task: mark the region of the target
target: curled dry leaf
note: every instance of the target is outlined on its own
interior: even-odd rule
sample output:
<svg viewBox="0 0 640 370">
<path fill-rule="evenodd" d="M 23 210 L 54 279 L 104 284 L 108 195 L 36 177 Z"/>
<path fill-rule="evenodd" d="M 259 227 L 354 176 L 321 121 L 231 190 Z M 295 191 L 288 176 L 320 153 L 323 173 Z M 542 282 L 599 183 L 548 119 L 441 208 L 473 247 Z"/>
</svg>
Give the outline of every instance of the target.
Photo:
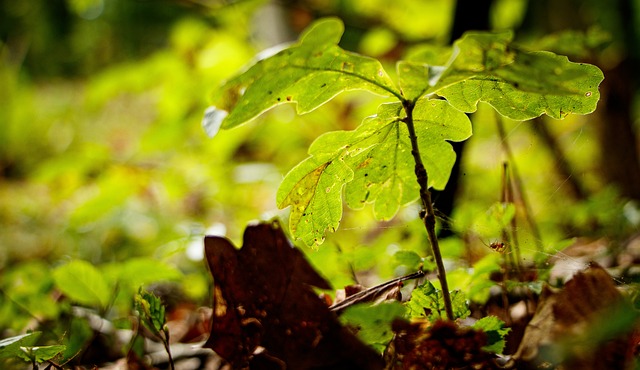
<svg viewBox="0 0 640 370">
<path fill-rule="evenodd" d="M 250 368 L 258 369 L 383 369 L 382 361 L 374 351 L 360 342 L 356 337 L 340 325 L 335 316 L 313 291 L 311 286 L 329 290 L 329 285 L 310 265 L 299 250 L 291 245 L 278 223 L 262 223 L 246 227 L 242 249 L 236 249 L 228 239 L 220 237 L 205 237 L 205 251 L 210 270 L 214 278 L 214 302 L 211 334 L 205 345 L 229 362 L 234 369 Z"/>
<path fill-rule="evenodd" d="M 558 292 L 553 292 L 549 289 L 545 289 L 536 313 L 527 328 L 520 346 L 513 358 L 513 365 L 517 368 L 603 369 L 626 369 L 633 368 L 633 354 L 635 346 L 633 334 L 638 315 L 617 289 L 610 275 L 601 267 L 594 264 L 584 271 L 577 274 Z"/>
</svg>

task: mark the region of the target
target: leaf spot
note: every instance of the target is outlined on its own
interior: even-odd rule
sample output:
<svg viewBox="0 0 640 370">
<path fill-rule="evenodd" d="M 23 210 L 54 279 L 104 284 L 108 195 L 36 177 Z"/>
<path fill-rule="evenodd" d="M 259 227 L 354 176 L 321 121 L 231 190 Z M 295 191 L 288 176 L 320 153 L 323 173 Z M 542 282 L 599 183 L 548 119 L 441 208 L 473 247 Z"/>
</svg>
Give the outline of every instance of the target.
<svg viewBox="0 0 640 370">
<path fill-rule="evenodd" d="M 353 72 L 354 68 L 354 64 L 349 62 L 342 62 L 341 70 L 348 72 Z"/>
<path fill-rule="evenodd" d="M 586 97 L 590 97 L 592 94 L 592 92 L 590 91 L 586 92 L 585 95 Z"/>
<path fill-rule="evenodd" d="M 286 99 L 287 101 L 291 101 L 292 100 L 292 96 L 287 96 Z"/>
</svg>

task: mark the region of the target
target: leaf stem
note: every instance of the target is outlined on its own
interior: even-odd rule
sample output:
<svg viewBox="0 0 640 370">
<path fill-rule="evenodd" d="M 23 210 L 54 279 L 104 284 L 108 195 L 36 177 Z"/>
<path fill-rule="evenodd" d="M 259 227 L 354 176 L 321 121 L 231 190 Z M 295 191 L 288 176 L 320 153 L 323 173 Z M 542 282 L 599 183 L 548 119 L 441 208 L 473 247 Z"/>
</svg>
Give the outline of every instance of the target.
<svg viewBox="0 0 640 370">
<path fill-rule="evenodd" d="M 441 286 L 447 319 L 454 321 L 451 299 L 446 278 L 446 273 L 435 229 L 436 221 L 435 214 L 431 198 L 431 194 L 428 188 L 428 175 L 421 158 L 413 118 L 413 110 L 416 103 L 406 100 L 402 101 L 406 116 L 403 120 L 407 126 L 409 133 L 412 148 L 411 152 L 415 163 L 415 173 L 419 186 L 420 197 L 423 207 L 421 212 L 421 216 L 427 232 L 433 255 L 437 268 L 437 274 Z"/>
</svg>

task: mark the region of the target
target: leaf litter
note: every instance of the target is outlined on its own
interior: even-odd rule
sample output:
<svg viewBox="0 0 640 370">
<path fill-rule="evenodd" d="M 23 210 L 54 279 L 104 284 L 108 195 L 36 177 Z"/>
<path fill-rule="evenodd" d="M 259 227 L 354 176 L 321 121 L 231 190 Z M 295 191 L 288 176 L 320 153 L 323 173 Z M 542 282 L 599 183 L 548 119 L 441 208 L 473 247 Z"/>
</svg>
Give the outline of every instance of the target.
<svg viewBox="0 0 640 370">
<path fill-rule="evenodd" d="M 604 369 L 611 368 L 626 369 L 633 365 L 639 336 L 634 326 L 639 316 L 617 287 L 616 282 L 605 269 L 596 264 L 587 264 L 560 288 L 543 287 L 540 296 L 530 291 L 525 297 L 533 307 L 530 315 L 524 318 L 520 335 L 507 335 L 510 328 L 494 324 L 469 325 L 477 320 L 473 318 L 451 322 L 421 318 L 396 317 L 391 324 L 393 335 L 380 355 L 363 345 L 355 334 L 359 328 L 341 325 L 337 318 L 344 308 L 338 303 L 334 312 L 309 286 L 329 290 L 329 284 L 307 263 L 302 254 L 288 240 L 277 223 L 265 223 L 248 227 L 245 233 L 243 247 L 238 250 L 225 238 L 207 237 L 206 252 L 215 283 L 211 334 L 206 345 L 237 368 L 263 369 L 268 368 L 307 369 L 326 368 L 444 369 L 457 368 L 491 369 L 510 368 Z M 352 297 L 381 297 L 404 279 L 423 278 L 423 271 L 407 277 L 401 277 L 368 289 L 351 289 Z M 513 350 L 504 355 L 495 354 L 505 345 L 499 340 L 506 335 Z M 399 299 L 398 295 L 388 294 L 386 298 Z M 354 304 L 362 302 L 357 298 L 351 298 Z M 367 326 L 366 319 L 360 319 L 361 324 Z"/>
</svg>

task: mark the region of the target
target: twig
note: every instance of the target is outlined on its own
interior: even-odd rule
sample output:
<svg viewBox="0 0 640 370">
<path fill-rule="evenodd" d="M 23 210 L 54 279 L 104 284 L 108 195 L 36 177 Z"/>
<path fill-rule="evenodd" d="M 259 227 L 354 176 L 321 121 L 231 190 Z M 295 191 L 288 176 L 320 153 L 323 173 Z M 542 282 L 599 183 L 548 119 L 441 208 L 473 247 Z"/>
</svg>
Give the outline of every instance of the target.
<svg viewBox="0 0 640 370">
<path fill-rule="evenodd" d="M 543 250 L 542 238 L 536 222 L 533 218 L 531 208 L 527 197 L 524 191 L 521 179 L 515 163 L 514 157 L 505 133 L 502 117 L 495 111 L 495 120 L 503 149 L 511 165 L 511 172 L 514 189 L 516 193 L 523 205 L 523 209 L 525 216 L 535 240 L 538 251 L 542 252 Z"/>
<path fill-rule="evenodd" d="M 338 313 L 355 304 L 359 303 L 372 301 L 390 289 L 396 286 L 403 281 L 415 279 L 425 276 L 425 272 L 421 270 L 414 273 L 400 277 L 391 280 L 373 287 L 364 290 L 348 297 L 344 300 L 329 307 L 330 310 Z"/>
</svg>

